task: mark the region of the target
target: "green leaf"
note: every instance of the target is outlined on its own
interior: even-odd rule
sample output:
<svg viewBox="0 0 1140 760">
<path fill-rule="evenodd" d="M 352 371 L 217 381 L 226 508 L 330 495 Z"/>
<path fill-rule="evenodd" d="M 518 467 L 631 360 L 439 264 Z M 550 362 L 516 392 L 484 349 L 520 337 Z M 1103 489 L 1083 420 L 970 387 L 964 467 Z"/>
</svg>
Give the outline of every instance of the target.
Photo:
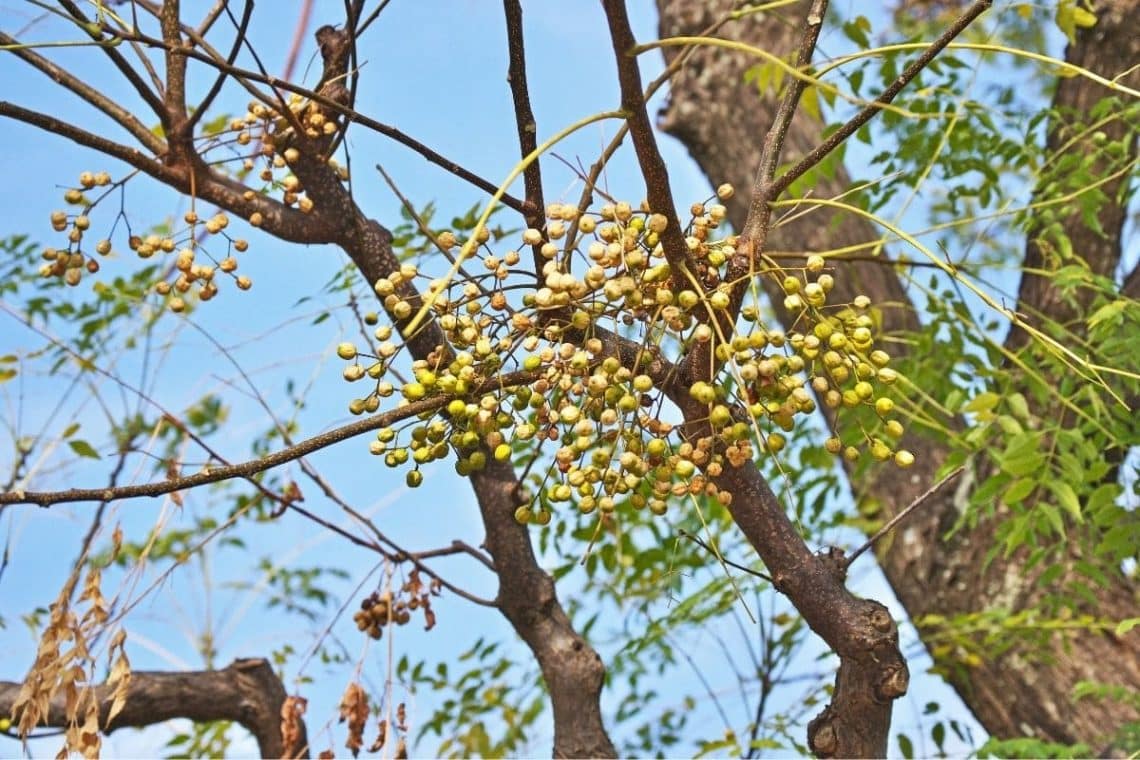
<svg viewBox="0 0 1140 760">
<path fill-rule="evenodd" d="M 1134 628 L 1140 625 L 1140 617 L 1124 619 L 1117 625 L 1114 631 L 1115 635 L 1119 637 L 1130 632 Z"/>
<path fill-rule="evenodd" d="M 1030 419 L 1030 414 L 1026 398 L 1023 394 L 1015 392 L 1008 395 L 1005 401 L 1009 407 L 1012 414 L 1019 419 L 1026 421 Z"/>
<path fill-rule="evenodd" d="M 850 21 L 844 23 L 842 29 L 844 34 L 861 49 L 868 49 L 870 46 L 870 42 L 867 32 L 871 29 L 871 25 L 868 19 L 864 16 L 860 15 Z"/>
<path fill-rule="evenodd" d="M 1020 478 L 1012 483 L 1006 490 L 1003 495 L 1003 501 L 1008 504 L 1020 502 L 1030 495 L 1037 486 L 1036 480 L 1031 478 Z"/>
<path fill-rule="evenodd" d="M 1049 486 L 1057 498 L 1060 506 L 1078 523 L 1083 522 L 1079 499 L 1073 487 L 1069 483 L 1062 481 L 1054 483 Z"/>
<path fill-rule="evenodd" d="M 997 393 L 991 392 L 983 392 L 975 397 L 968 403 L 964 406 L 962 411 L 975 413 L 988 411 L 993 409 L 999 402 L 1001 398 Z"/>
<path fill-rule="evenodd" d="M 1088 324 L 1090 328 L 1095 328 L 1103 323 L 1107 323 L 1112 326 L 1118 326 L 1122 323 L 1124 310 L 1128 304 L 1128 300 L 1118 299 L 1099 307 L 1088 319 Z"/>
<path fill-rule="evenodd" d="M 1024 429 L 1018 421 L 1009 415 L 1002 414 L 997 416 L 996 420 L 999 427 L 1008 435 L 1016 435 L 1024 432 Z"/>
<path fill-rule="evenodd" d="M 87 458 L 102 459 L 97 452 L 89 443 L 84 440 L 73 440 L 67 443 L 78 456 Z"/>
</svg>

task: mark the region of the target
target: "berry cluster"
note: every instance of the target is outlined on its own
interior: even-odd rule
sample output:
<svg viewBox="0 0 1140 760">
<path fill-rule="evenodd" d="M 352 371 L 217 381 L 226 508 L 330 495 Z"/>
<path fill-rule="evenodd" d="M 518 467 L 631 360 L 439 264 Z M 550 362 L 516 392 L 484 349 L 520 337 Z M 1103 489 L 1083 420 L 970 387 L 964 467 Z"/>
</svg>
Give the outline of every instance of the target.
<svg viewBox="0 0 1140 760">
<path fill-rule="evenodd" d="M 412 377 L 396 383 L 386 378 L 402 349 L 386 326 L 376 329 L 375 343 L 362 350 L 349 342 L 338 346 L 346 381 L 372 380 L 369 392 L 348 404 L 354 414 L 377 411 L 382 399 L 399 394 L 407 403 L 441 395 L 451 398 L 441 408 L 397 428 L 382 428 L 369 448 L 394 468 L 413 460 L 408 485 L 421 483 L 420 465 L 454 455 L 456 471 L 464 476 L 514 455 L 533 457 L 551 443 L 553 460 L 536 497 L 526 498 L 515 514 L 520 522 L 548 523 L 553 504 L 572 502 L 583 512 L 611 512 L 623 504 L 663 514 L 669 496 L 705 493 L 728 505 L 733 495 L 718 491 L 713 481 L 725 466 L 739 466 L 761 452 L 778 455 L 798 417 L 814 413 L 817 399 L 837 411 L 868 408 L 877 415 L 873 429 L 862 429 L 861 445 L 844 446 L 837 435 L 826 442 L 828 450 L 856 460 L 865 449 L 877 460 L 893 458 L 899 466 L 910 466 L 914 456 L 885 442 L 902 436 L 902 423 L 891 417 L 895 402 L 883 393 L 897 378 L 888 354 L 874 346 L 871 301 L 862 295 L 850 303 L 829 303 L 835 280 L 822 256 L 810 256 L 793 268 L 768 261 L 756 277 L 774 278 L 785 294 L 784 307 L 797 318 L 792 331 L 768 328 L 761 319 L 755 288 L 735 331 L 727 336 L 721 332 L 732 298 L 726 270 L 737 243 L 735 236 L 713 237 L 727 213 L 721 203 L 695 204 L 684 235 L 695 268 L 680 279 L 665 260 L 659 239 L 668 219 L 646 208 L 611 202 L 592 214 L 562 203 L 549 206 L 545 230 L 526 229 L 520 238 L 542 264 L 539 283 L 516 249 L 497 255 L 486 249 L 486 237 L 469 241 L 463 252 L 476 251 L 486 272 L 460 281 L 426 276 L 410 262 L 374 284 L 389 313 L 406 320 L 417 308 L 401 295 L 406 280 L 424 290 L 433 315 L 453 349 L 411 363 Z M 707 407 L 710 435 L 683 441 L 663 386 L 672 380 L 654 369 L 657 358 L 675 361 L 699 344 L 711 344 L 717 375 L 687 387 L 688 396 Z M 617 333 L 641 346 L 636 358 L 619 360 L 604 338 Z M 445 231 L 436 240 L 446 250 L 462 243 L 457 234 Z M 521 371 L 526 382 L 496 386 L 496 378 Z M 730 185 L 717 190 L 721 201 L 732 195 Z"/>
<path fill-rule="evenodd" d="M 157 254 L 173 255 L 172 266 L 164 268 L 166 275 L 154 283 L 154 291 L 165 298 L 171 311 L 180 312 L 187 308 L 186 296 L 191 294 L 204 303 L 218 293 L 218 272 L 230 276 L 238 289 L 247 290 L 253 285 L 247 276 L 235 274 L 239 263 L 232 253 L 248 251 L 248 244 L 244 239 L 230 237 L 225 231 L 229 218 L 222 212 L 203 222 L 195 211 L 188 211 L 183 218 L 186 226 L 176 233 L 139 235 L 131 233 L 128 225 L 128 247 L 141 259 L 151 259 Z M 107 172 L 82 172 L 77 187 L 67 189 L 64 194 L 65 202 L 80 209 L 74 214 L 61 209 L 51 213 L 51 225 L 56 232 L 67 232 L 67 248 L 45 248 L 41 255 L 46 262 L 39 271 L 44 278 L 60 278 L 69 285 L 77 286 L 85 273 L 95 274 L 100 268 L 99 260 L 85 252 L 84 243 L 92 224 L 92 214 L 114 189 L 121 190 L 127 179 L 115 183 Z M 113 255 L 112 237 L 119 222 L 126 219 L 121 210 L 113 221 L 109 235 L 95 242 L 94 251 L 102 257 Z M 219 260 L 211 254 L 206 242 L 210 237 L 220 235 L 225 241 L 227 254 Z M 87 192 L 98 188 L 108 188 L 95 199 L 89 198 Z"/>
<path fill-rule="evenodd" d="M 410 622 L 412 613 L 420 609 L 424 617 L 426 630 L 433 628 L 435 623 L 435 615 L 431 605 L 431 598 L 441 594 L 441 585 L 438 579 L 433 578 L 430 584 L 424 584 L 420 578 L 417 570 L 412 570 L 397 594 L 389 590 L 372 592 L 361 601 L 360 609 L 352 616 L 358 629 L 373 639 L 381 638 L 384 627 L 390 624 L 405 625 Z"/>
</svg>

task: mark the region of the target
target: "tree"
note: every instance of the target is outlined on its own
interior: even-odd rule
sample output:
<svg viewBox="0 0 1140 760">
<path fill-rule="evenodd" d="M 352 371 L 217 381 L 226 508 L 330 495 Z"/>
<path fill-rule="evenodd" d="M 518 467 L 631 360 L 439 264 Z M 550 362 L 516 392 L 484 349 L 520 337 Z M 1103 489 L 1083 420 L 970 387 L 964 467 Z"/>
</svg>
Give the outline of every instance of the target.
<svg viewBox="0 0 1140 760">
<path fill-rule="evenodd" d="M 147 113 L 135 112 L 19 35 L 4 35 L 5 50 L 98 110 L 134 144 L 6 100 L 0 114 L 66 138 L 130 167 L 120 176 L 87 171 L 64 198 L 76 208 L 51 216 L 64 242 L 48 249 L 10 241 L 11 293 L 48 288 L 20 309 L 31 327 L 51 313 L 81 323 L 74 340 L 50 343 L 54 357 L 95 373 L 112 329 L 155 302 L 138 335 L 162 318 L 203 312 L 251 287 L 235 219 L 285 243 L 333 245 L 351 262 L 333 286 L 358 316 L 364 339 L 337 345 L 345 381 L 368 386 L 348 407 L 363 419 L 305 439 L 280 420 L 237 465 L 212 441 L 224 419 L 213 399 L 185 414 L 112 420 L 115 460 L 106 487 L 46 491 L 22 485 L 36 442 L 19 445 L 1 504 L 99 504 L 72 575 L 50 609 L 29 677 L 0 694 L 24 736 L 37 723 L 65 726 L 71 749 L 98 752 L 98 730 L 184 715 L 201 721 L 229 717 L 249 726 L 265 755 L 307 752 L 302 704 L 254 662 L 189 675 L 130 673 L 120 607 L 103 599 L 100 570 L 169 553 L 172 570 L 240 522 L 296 514 L 378 555 L 390 569 L 354 618 L 373 639 L 420 614 L 430 629 L 436 595 L 457 595 L 499 611 L 530 650 L 549 695 L 556 755 L 616 755 L 599 702 L 606 668 L 578 608 L 566 608 L 539 557 L 570 534 L 586 539 L 587 562 L 612 567 L 618 550 L 667 589 L 695 592 L 671 570 L 720 563 L 740 536 L 761 561 L 760 581 L 781 594 L 839 661 L 828 706 L 808 724 L 808 747 L 821 756 L 885 755 L 893 701 L 906 693 L 910 676 L 888 608 L 847 590 L 846 571 L 862 551 L 811 550 L 843 516 L 810 507 L 812 482 L 832 490 L 836 476 L 806 442 L 824 425 L 824 448 L 839 456 L 884 570 L 946 676 L 992 734 L 1094 748 L 1127 746 L 1140 674 L 1128 640 L 1135 619 L 1136 518 L 1120 487 L 1140 372 L 1127 347 L 1139 320 L 1135 272 L 1117 276 L 1136 153 L 1136 91 L 1125 72 L 1136 58 L 1125 1 L 1091 8 L 1062 2 L 1057 19 L 1073 39 L 1053 107 L 1030 120 L 999 95 L 989 104 L 963 95 L 968 50 L 1009 55 L 1019 48 L 956 42 L 990 6 L 982 1 L 946 19 L 933 12 L 934 42 L 873 49 L 862 16 L 840 23 L 860 52 L 835 64 L 843 87 L 815 62 L 828 4 L 817 0 L 782 9 L 659 3 L 669 77 L 645 86 L 635 56 L 659 45 L 638 46 L 624 2 L 603 0 L 621 109 L 581 120 L 543 143 L 532 110 L 520 4 L 505 0 L 510 87 L 521 161 L 499 186 L 356 107 L 368 78 L 362 40 L 385 6 L 350 1 L 339 24 L 316 31 L 323 71 L 312 88 L 268 75 L 252 42 L 253 5 L 219 4 L 195 27 L 176 2 L 97 6 L 93 17 L 68 0 L 52 8 L 90 38 L 87 51 L 110 62 Z M 471 483 L 486 539 L 411 552 L 358 512 L 304 457 L 370 433 L 370 449 L 415 488 L 432 461 L 447 460 Z M 403 196 L 404 223 L 386 225 L 362 208 L 348 164 L 360 130 L 391 137 L 491 197 L 445 228 Z M 1012 310 L 983 282 L 998 256 L 937 255 L 887 219 L 893 194 L 935 181 L 945 183 L 926 213 L 966 219 L 942 242 L 953 251 L 992 216 L 1024 235 L 1026 276 Z M 113 534 L 104 555 L 93 548 L 105 506 L 131 497 L 184 494 L 213 483 L 245 484 L 226 520 L 200 524 L 175 546 Z M 192 200 L 178 225 L 116 240 L 89 232 L 134 176 L 147 176 Z M 585 124 L 619 117 L 621 132 L 587 172 L 580 202 L 547 203 L 550 149 Z M 667 78 L 671 96 L 664 127 L 683 140 L 718 191 L 680 215 L 646 101 Z M 628 135 L 644 186 L 645 202 L 594 201 L 606 161 Z M 898 149 L 879 156 L 889 180 L 852 186 L 840 164 L 851 139 L 897 141 Z M 96 307 L 76 309 L 59 290 L 102 279 L 100 257 L 125 245 L 144 262 L 138 271 L 95 286 Z M 146 701 L 163 683 L 249 695 L 248 672 L 264 677 L 252 716 L 222 700 Z M 363 538 L 321 516 L 276 468 L 289 462 L 363 527 Z M 498 578 L 493 600 L 473 595 L 432 566 L 455 554 L 481 564 Z M 362 746 L 369 696 L 352 680 L 340 706 L 354 753 Z M 122 468 L 153 449 L 162 478 L 119 486 Z M 104 691 L 79 689 L 97 676 L 89 645 L 106 635 L 111 664 Z M 313 592 L 310 576 L 273 568 L 288 605 Z M 1032 204 L 1010 212 L 1009 177 L 1036 182 Z M 1007 37 L 1029 49 L 1042 24 L 1030 9 Z M 406 725 L 387 687 L 383 729 L 398 741 Z M 1042 147 L 1004 132 L 1044 123 L 1049 136 Z M 246 113 L 232 116 L 223 104 L 239 88 L 253 98 Z M 523 231 L 489 225 L 499 204 L 519 219 Z M 99 453 L 67 429 L 58 434 L 80 458 Z M 885 257 L 899 239 L 930 258 Z M 190 474 L 185 445 L 204 453 L 204 467 Z M 994 315 L 1012 325 L 1003 345 L 995 339 Z M 670 531 L 693 539 L 660 551 Z M 768 320 L 762 289 L 785 329 Z M 668 529 L 652 517 L 682 511 Z M 47 260 L 31 277 L 27 258 Z M 376 299 L 384 317 L 359 304 Z"/>
<path fill-rule="evenodd" d="M 1123 305 L 1135 297 L 1140 275 L 1123 260 L 1127 201 L 1135 183 L 1136 139 L 1134 112 L 1109 98 L 1111 91 L 1064 77 L 1056 83 L 1048 116 L 1046 156 L 1065 150 L 1065 172 L 1080 166 L 1081 178 L 1061 189 L 1054 173 L 1042 174 L 1031 205 L 1043 209 L 1020 220 L 1026 247 L 1016 312 L 1031 315 L 1060 341 L 1089 340 L 1095 334 L 1094 303 Z M 1137 607 L 1135 579 L 1112 571 L 1103 575 L 1082 566 L 1098 539 L 1032 546 L 992 557 L 995 536 L 1014 548 L 1008 514 L 991 514 L 944 540 L 948 527 L 957 524 L 964 494 L 945 491 L 909 522 L 907 541 L 892 542 L 880 558 L 892 586 L 913 618 L 975 617 L 1000 608 L 1012 617 L 1060 602 L 1044 600 L 1061 588 L 1081 587 L 1084 599 L 1074 606 L 1110 620 L 1134 617 Z M 1138 663 L 1125 640 L 1090 627 L 1072 635 L 1017 643 L 1015 650 L 1037 652 L 1023 657 L 986 658 L 965 668 L 951 664 L 962 652 L 946 651 L 941 657 L 951 681 L 985 727 L 996 736 L 1017 737 L 1030 725 L 1038 737 L 1059 743 L 1094 742 L 1103 737 L 1106 715 L 1114 726 L 1135 719 L 1134 706 L 1068 699 L 1084 682 L 1140 685 Z M 761 99 L 728 99 L 708 82 L 742 81 L 750 59 L 701 51 L 692 66 L 704 79 L 683 75 L 674 81 L 664 128 L 684 141 L 707 174 L 739 183 L 746 178 L 747 157 L 754 152 L 752 136 L 771 120 L 772 105 Z M 1138 12 L 1135 3 L 1097 3 L 1096 23 L 1078 32 L 1072 29 L 1065 59 L 1070 65 L 1110 78 L 1132 66 L 1140 52 L 1125 20 Z M 868 479 L 849 467 L 857 497 L 892 516 L 926 487 L 942 463 L 955 458 L 953 442 L 942 436 L 909 441 L 923 476 L 883 468 Z M 1070 434 L 1063 398 L 1043 399 L 1034 370 L 1061 386 L 1074 376 L 1066 366 L 1039 366 L 1045 358 L 1030 347 L 1029 332 L 1012 328 L 1001 346 L 1003 367 L 1022 365 L 1025 372 L 1003 377 L 995 388 L 1002 398 L 1029 398 L 1035 417 L 1059 416 L 1065 421 L 1059 431 L 1043 430 L 1046 436 Z M 922 319 L 911 286 L 895 271 L 871 262 L 851 262 L 854 275 L 838 278 L 844 299 L 863 292 L 879 303 L 900 305 L 883 311 L 883 332 L 913 335 Z M 860 219 L 847 218 L 839 229 L 824 228 L 806 218 L 783 225 L 768 243 L 774 250 L 864 250 L 882 234 Z M 662 37 L 692 33 L 724 15 L 731 3 L 707 4 L 700 18 L 684 11 L 683 4 L 661 2 Z M 1016 467 L 993 455 L 971 478 L 975 507 L 984 506 L 1015 480 Z M 1099 487 L 1103 498 L 1113 490 L 1123 449 L 1107 441 L 1092 456 L 1081 504 Z M 721 34 L 776 53 L 789 45 L 774 24 L 741 23 Z M 1006 499 L 1013 511 L 1072 498 L 1061 485 Z M 813 181 L 813 193 L 835 197 L 851 185 L 841 170 Z M 803 119 L 790 158 L 809 150 L 819 141 L 820 123 Z M 1066 191 L 1090 192 L 1097 181 L 1103 196 L 1054 211 L 1048 206 Z M 1069 263 L 1080 267 L 1080 278 L 1106 278 L 1107 303 L 1098 301 L 1098 289 L 1065 278 Z M 949 171 L 970 171 L 970 150 L 959 149 L 944 158 Z M 1103 528 L 1134 531 L 1132 517 L 1113 513 Z M 1106 162 L 1098 145 L 1113 140 L 1122 153 Z M 748 208 L 739 201 L 728 206 L 734 224 L 745 218 Z M 1094 111 L 1108 116 L 1093 129 L 1085 121 Z M 979 134 L 977 148 L 982 160 L 992 143 Z M 1092 342 L 1108 353 L 1118 348 L 1097 335 Z M 1135 441 L 1136 428 L 1127 426 L 1119 442 Z M 1126 334 L 1136 327 L 1123 320 L 1112 327 Z M 933 619 L 929 641 L 936 641 L 938 623 Z M 1082 487 L 1070 475 L 1064 479 L 1076 490 Z M 1048 579 L 1034 584 L 1034 573 L 1045 573 Z M 1108 461 L 1097 467 L 1103 450 Z"/>
</svg>

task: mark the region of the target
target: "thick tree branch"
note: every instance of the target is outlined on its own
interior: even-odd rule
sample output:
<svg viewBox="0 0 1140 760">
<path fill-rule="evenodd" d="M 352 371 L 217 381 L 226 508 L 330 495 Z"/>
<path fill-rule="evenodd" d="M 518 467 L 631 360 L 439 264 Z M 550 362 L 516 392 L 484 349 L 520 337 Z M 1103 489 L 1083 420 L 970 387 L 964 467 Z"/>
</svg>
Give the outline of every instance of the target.
<svg viewBox="0 0 1140 760">
<path fill-rule="evenodd" d="M 170 159 L 185 163 L 193 153 L 193 136 L 190 130 L 186 99 L 186 84 L 187 58 L 183 50 L 180 13 L 180 0 L 164 0 L 160 14 L 160 22 L 164 47 L 166 68 L 165 89 L 163 94 L 164 110 L 167 120 L 167 138 L 171 153 Z"/>
<path fill-rule="evenodd" d="M 1068 699 L 1076 682 L 1096 681 L 1134 688 L 1140 678 L 1125 641 L 1093 632 L 1055 639 L 1039 650 L 966 669 L 951 667 L 955 687 L 986 728 L 996 736 L 1022 736 L 1029 725 L 1037 738 L 1058 742 L 1091 741 L 1136 716 L 1124 706 Z M 881 565 L 911 617 L 973 615 L 993 605 L 1020 610 L 1031 608 L 1048 589 L 1034 585 L 1021 566 L 1024 555 L 989 561 L 995 523 L 983 520 L 976 529 L 946 535 L 959 519 L 974 476 L 968 480 L 934 495 L 925 507 L 912 513 L 880 556 Z M 748 185 L 757 155 L 755 136 L 772 122 L 775 104 L 742 80 L 752 62 L 745 56 L 702 50 L 673 81 L 669 106 L 663 117 L 663 128 L 684 142 L 713 184 L 729 181 L 740 188 Z M 843 304 L 862 293 L 882 308 L 883 332 L 900 336 L 922 327 L 901 280 L 890 268 L 841 256 L 828 259 L 835 268 L 835 287 L 828 300 Z M 884 468 L 852 484 L 860 501 L 890 517 L 919 496 L 935 479 L 949 451 L 944 442 L 910 436 L 904 444 L 917 455 L 916 466 L 906 471 Z M 1094 53 L 1101 63 L 1089 67 L 1111 77 L 1137 59 L 1133 19 L 1138 12 L 1136 0 L 1108 0 L 1096 3 L 1097 25 L 1078 32 L 1079 44 L 1065 56 L 1072 65 L 1087 66 Z M 829 225 L 813 217 L 794 218 L 773 228 L 766 247 L 794 251 L 852 250 L 881 236 L 856 218 Z M 659 0 L 662 37 L 691 36 L 734 5 L 730 0 L 710 0 L 699 5 L 682 0 Z M 721 36 L 783 56 L 790 53 L 785 25 L 769 16 L 756 15 L 727 26 Z M 1128 618 L 1136 608 L 1135 588 L 1123 588 L 1114 577 L 1108 587 L 1096 586 L 1097 614 Z M 820 146 L 820 124 L 799 117 L 787 137 L 792 161 Z M 820 177 L 811 191 L 818 197 L 834 197 L 850 189 L 849 178 L 840 170 L 835 177 Z M 739 230 L 749 211 L 738 195 L 727 203 L 730 218 Z M 1076 80 L 1060 79 L 1060 91 L 1071 95 L 1091 89 Z M 793 323 L 780 310 L 781 294 L 764 282 L 785 326 Z M 1079 574 L 1067 571 L 1051 588 L 1084 581 Z M 896 342 L 890 353 L 906 357 L 907 342 Z M 1085 247 L 1073 237 L 1075 251 Z M 667 61 L 677 54 L 664 50 Z"/>
<path fill-rule="evenodd" d="M 309 757 L 304 723 L 298 719 L 300 734 L 295 745 L 285 747 L 282 738 L 282 708 L 288 694 L 268 661 L 263 659 L 238 659 L 224 669 L 209 671 L 158 672 L 132 671 L 125 705 L 112 721 L 107 722 L 113 695 L 106 686 L 95 686 L 100 708 L 100 725 L 107 734 L 122 728 L 140 728 L 179 718 L 189 719 L 197 723 L 224 720 L 234 721 L 248 730 L 256 738 L 261 756 L 266 758 Z M 68 725 L 65 696 L 61 691 L 52 700 L 44 726 L 63 728 Z M 0 715 L 9 716 L 23 684 L 0 681 Z"/>
<path fill-rule="evenodd" d="M 898 644 L 898 631 L 890 612 L 878 602 L 858 598 L 845 588 L 846 567 L 840 554 L 811 552 L 753 460 L 739 466 L 727 466 L 711 481 L 733 496 L 727 508 L 730 515 L 765 564 L 774 588 L 787 596 L 810 627 L 841 658 L 831 703 L 809 724 L 808 735 L 810 749 L 821 757 L 886 757 L 892 701 L 906 693 L 910 675 Z M 685 414 L 685 435 L 690 441 L 711 435 L 706 406 L 691 399 L 683 388 L 670 387 L 670 398 Z"/>
<path fill-rule="evenodd" d="M 125 162 L 153 178 L 186 194 L 191 194 L 247 219 L 256 212 L 262 215 L 277 237 L 292 242 L 313 244 L 330 242 L 330 234 L 326 227 L 315 223 L 312 217 L 261 194 L 247 194 L 248 188 L 240 183 L 210 170 L 198 161 L 191 170 L 185 167 L 161 164 L 137 149 L 121 145 L 51 116 L 27 109 L 6 101 L 0 101 L 0 115 L 19 120 Z"/>
<path fill-rule="evenodd" d="M 37 127 L 48 132 L 59 135 L 78 144 L 95 150 L 103 154 L 120 160 L 163 182 L 171 182 L 176 180 L 174 172 L 155 161 L 145 153 L 135 148 L 128 147 L 75 126 L 69 122 L 35 111 L 28 109 L 7 101 L 0 101 L 0 116 L 5 116 Z"/>
<path fill-rule="evenodd" d="M 519 482 L 510 464 L 491 459 L 484 470 L 472 473 L 471 478 L 486 529 L 485 545 L 491 554 L 500 575 L 498 601 L 500 608 L 537 659 L 550 694 L 554 720 L 554 757 L 616 757 L 617 753 L 606 732 L 598 703 L 605 676 L 605 667 L 600 657 L 574 629 L 558 600 L 553 578 L 541 569 L 534 554 L 528 529 L 512 517 L 519 500 Z"/>
<path fill-rule="evenodd" d="M 676 283 L 687 283 L 695 275 L 696 269 L 683 234 L 670 188 L 668 172 L 658 147 L 652 124 L 648 116 L 639 67 L 634 50 L 636 43 L 630 24 L 624 0 L 603 0 L 603 6 L 607 20 L 617 67 L 622 106 L 646 187 L 646 197 L 652 211 L 666 216 L 667 225 L 660 235 L 660 241 Z"/>
</svg>

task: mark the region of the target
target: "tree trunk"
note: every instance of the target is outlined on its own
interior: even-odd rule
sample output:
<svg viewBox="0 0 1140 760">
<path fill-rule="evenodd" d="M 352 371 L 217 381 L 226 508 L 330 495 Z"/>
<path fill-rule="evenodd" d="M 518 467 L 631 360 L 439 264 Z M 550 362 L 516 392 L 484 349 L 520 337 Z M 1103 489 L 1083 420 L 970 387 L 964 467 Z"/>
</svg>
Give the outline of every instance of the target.
<svg viewBox="0 0 1140 760">
<path fill-rule="evenodd" d="M 1030 736 L 1063 743 L 1086 742 L 1099 752 L 1107 735 L 1137 715 L 1122 704 L 1070 698 L 1078 681 L 1093 681 L 1140 689 L 1140 662 L 1134 644 L 1106 634 L 1080 631 L 1046 641 L 1044 652 L 1021 646 L 976 666 L 950 668 L 950 681 L 984 727 L 996 737 Z M 967 487 L 981 483 L 987 473 L 978 471 L 910 517 L 879 558 L 889 582 L 913 619 L 932 613 L 947 617 L 1001 608 L 1014 612 L 1034 606 L 1046 591 L 1022 570 L 1023 554 L 983 561 L 993 542 L 994 522 L 944 538 L 959 516 Z M 758 61 L 722 48 L 698 48 L 672 82 L 670 100 L 661 117 L 661 128 L 684 143 L 713 185 L 730 181 L 738 190 L 729 204 L 729 217 L 738 230 L 745 217 L 759 149 L 776 107 L 775 98 L 761 94 L 743 80 L 745 70 Z M 1133 21 L 1140 16 L 1139 0 L 1098 3 L 1098 23 L 1067 50 L 1067 60 L 1111 78 L 1140 59 L 1140 41 Z M 906 446 L 919 457 L 913 469 L 877 468 L 872 476 L 851 484 L 858 499 L 874 499 L 889 517 L 928 487 L 950 451 L 943 442 L 912 436 Z M 878 262 L 850 261 L 837 276 L 833 300 L 840 303 L 862 292 L 884 309 L 884 332 L 896 335 L 919 327 L 918 317 L 895 270 Z M 768 238 L 767 251 L 808 252 L 826 250 L 876 239 L 880 234 L 866 222 L 847 216 L 840 226 L 828 226 L 827 210 L 821 209 L 775 228 Z M 1076 214 L 1062 220 L 1075 250 L 1090 258 L 1094 272 L 1112 274 L 1120 257 L 1124 208 L 1108 203 L 1101 213 L 1102 238 L 1086 227 Z M 658 0 L 661 37 L 701 34 L 736 4 L 730 0 L 691 3 L 685 0 Z M 778 55 L 787 55 L 795 37 L 776 16 L 754 14 L 719 28 L 717 36 L 746 42 Z M 1136 585 L 1115 573 L 1106 586 L 1093 588 L 1097 603 L 1082 611 L 1117 620 L 1138 615 Z M 1021 288 L 1019 309 L 1043 311 L 1066 323 L 1076 313 L 1058 312 L 1059 298 L 1047 278 L 1026 276 Z M 1108 92 L 1082 78 L 1061 79 L 1053 105 L 1085 110 Z M 820 124 L 800 117 L 793 124 L 783 161 L 793 161 L 819 143 Z M 850 180 L 841 172 L 816 184 L 812 195 L 827 198 L 846 190 Z M 1042 266 L 1040 253 L 1032 243 L 1027 248 L 1026 266 Z M 1020 347 L 1024 339 L 1015 332 L 1009 339 L 1010 348 Z M 682 48 L 665 47 L 667 61 L 680 54 Z M 1104 188 L 1110 198 L 1119 197 L 1119 185 Z M 1068 570 L 1054 585 L 1063 586 L 1072 573 Z M 1050 140 L 1063 125 L 1052 123 Z M 1111 128 L 1127 128 L 1118 121 Z"/>
</svg>

